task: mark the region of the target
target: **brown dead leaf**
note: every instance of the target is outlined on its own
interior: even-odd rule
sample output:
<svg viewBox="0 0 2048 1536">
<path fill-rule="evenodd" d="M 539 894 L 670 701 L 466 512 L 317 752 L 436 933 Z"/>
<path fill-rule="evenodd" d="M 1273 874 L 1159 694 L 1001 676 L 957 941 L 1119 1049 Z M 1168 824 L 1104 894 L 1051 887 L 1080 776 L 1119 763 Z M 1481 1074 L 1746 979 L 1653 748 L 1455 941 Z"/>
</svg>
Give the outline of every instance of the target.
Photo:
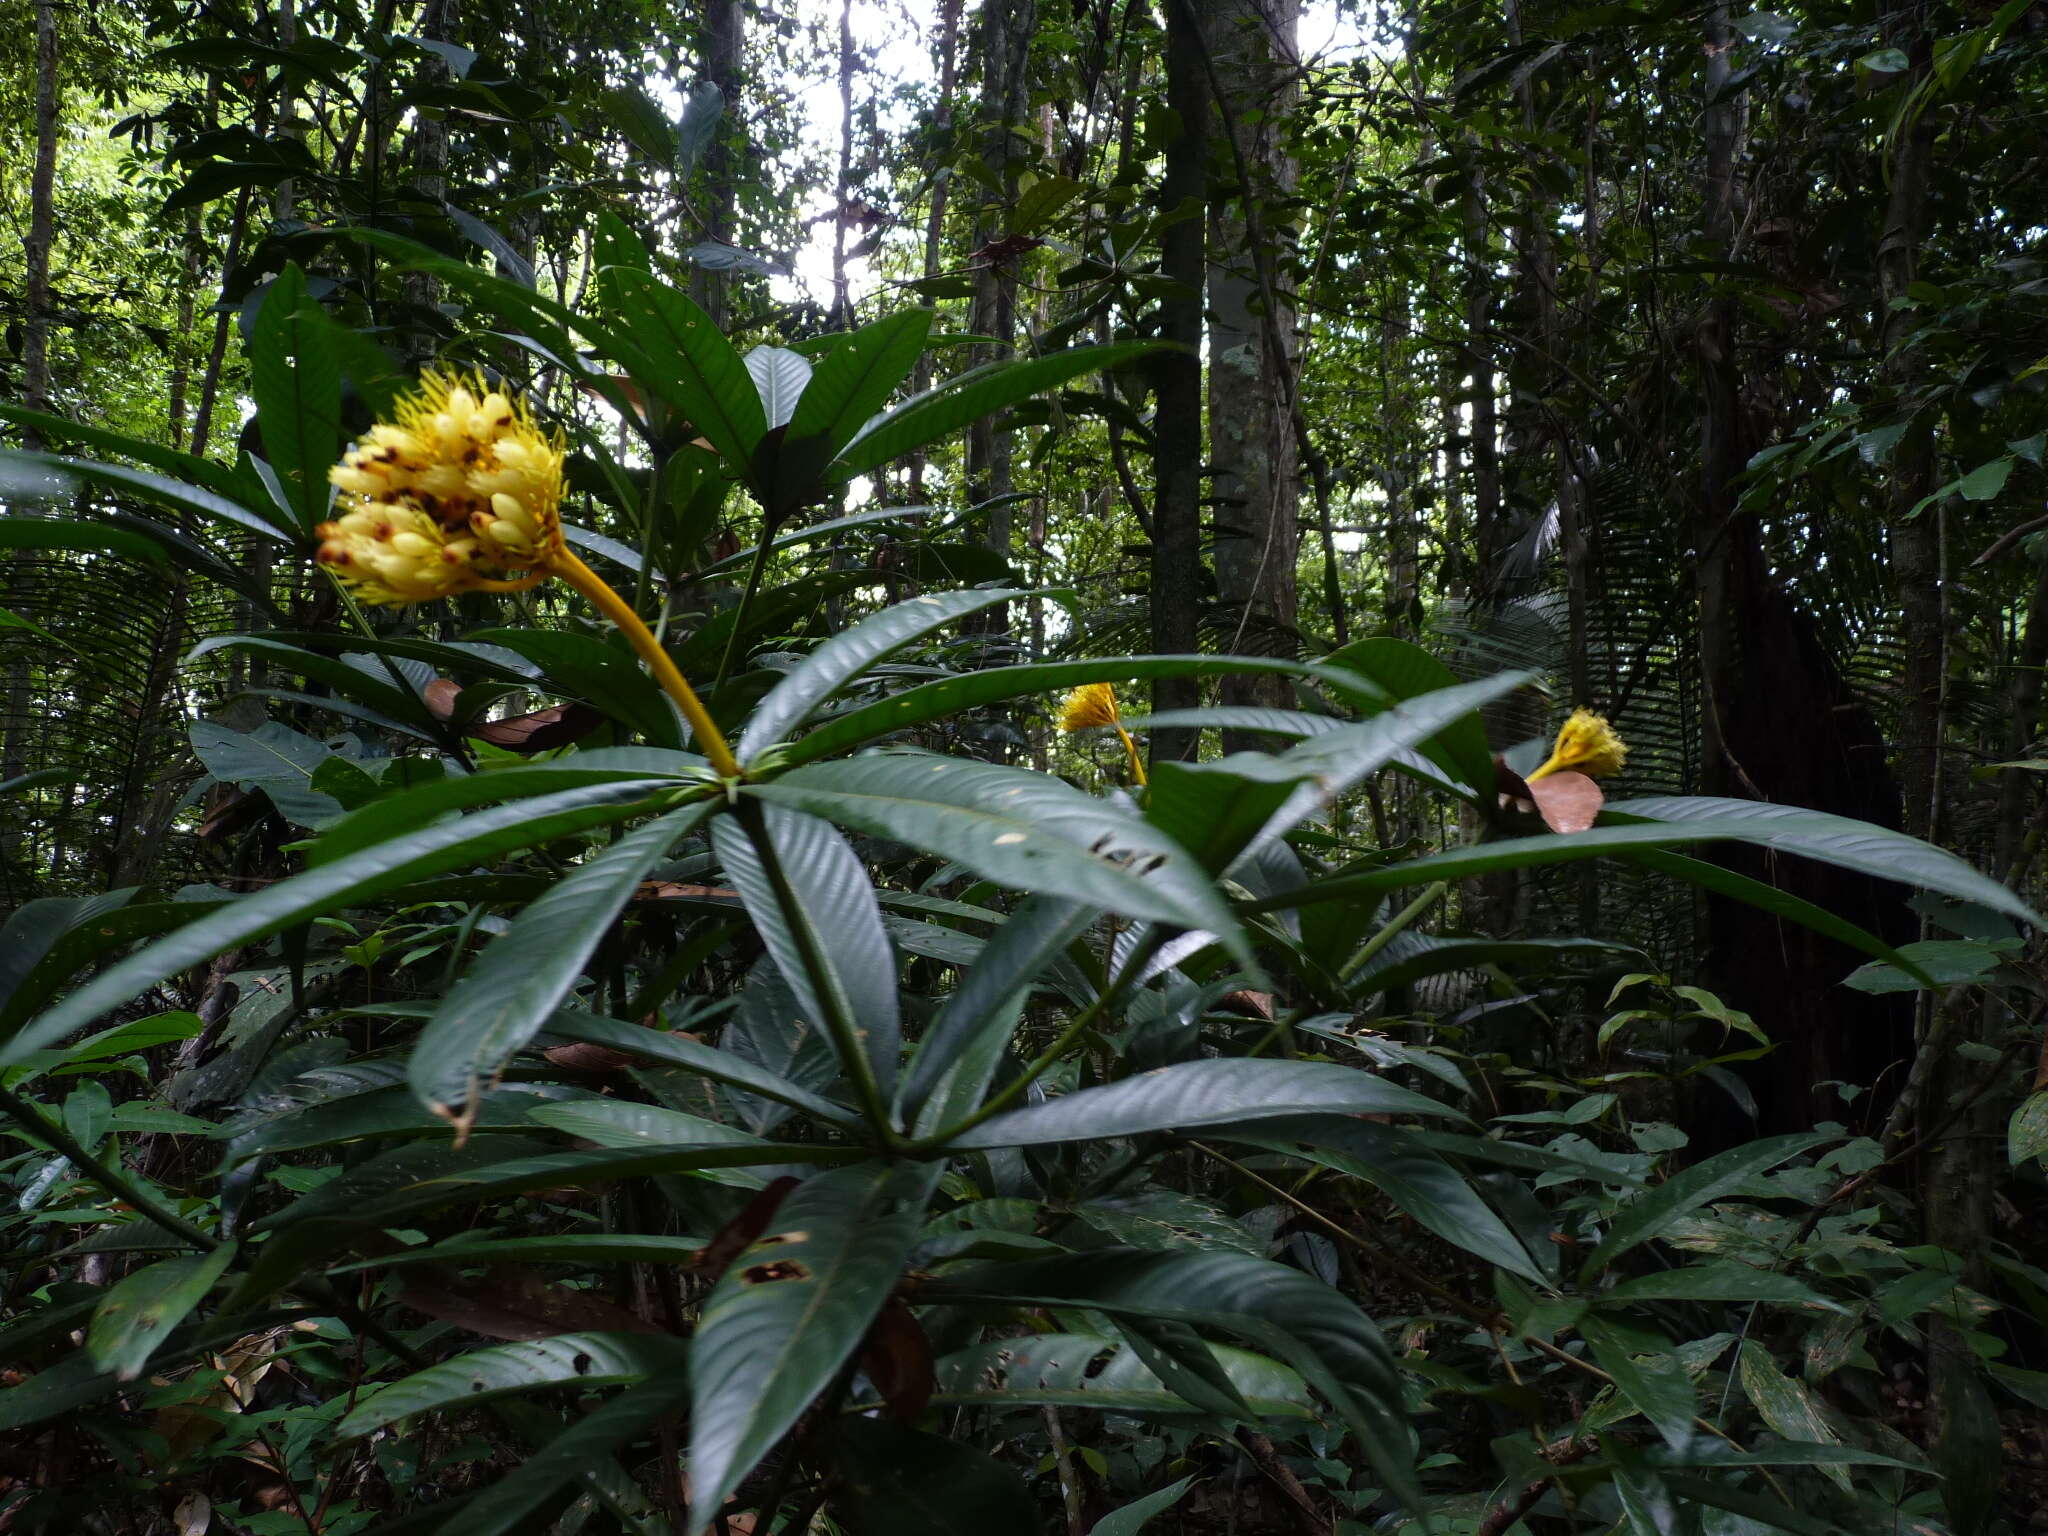
<svg viewBox="0 0 2048 1536">
<path fill-rule="evenodd" d="M 1276 1018 L 1273 993 L 1248 990 L 1236 990 L 1225 994 L 1218 1001 L 1218 1006 L 1221 1010 L 1269 1022 Z"/>
<path fill-rule="evenodd" d="M 859 1365 L 882 1396 L 889 1413 L 903 1423 L 912 1424 L 921 1416 L 936 1387 L 932 1345 L 915 1314 L 900 1299 L 892 1298 L 871 1326 L 863 1345 Z"/>
<path fill-rule="evenodd" d="M 485 1336 L 510 1341 L 531 1341 L 584 1330 L 659 1334 L 665 1331 L 634 1313 L 590 1292 L 547 1282 L 535 1271 L 524 1266 L 500 1265 L 489 1270 L 480 1282 L 409 1280 L 396 1299 L 423 1314 Z"/>
<path fill-rule="evenodd" d="M 735 889 L 665 881 L 643 881 L 636 889 L 633 899 L 641 901 L 693 899 L 739 900 L 739 894 Z"/>
<path fill-rule="evenodd" d="M 635 1059 L 631 1055 L 603 1046 L 582 1041 L 546 1048 L 543 1053 L 546 1059 L 559 1069 L 574 1072 L 607 1075 L 622 1073 L 631 1067 Z"/>
<path fill-rule="evenodd" d="M 695 1267 L 715 1278 L 723 1273 L 736 1257 L 764 1233 L 778 1208 L 800 1181 L 785 1174 L 769 1183 L 696 1254 Z"/>
</svg>

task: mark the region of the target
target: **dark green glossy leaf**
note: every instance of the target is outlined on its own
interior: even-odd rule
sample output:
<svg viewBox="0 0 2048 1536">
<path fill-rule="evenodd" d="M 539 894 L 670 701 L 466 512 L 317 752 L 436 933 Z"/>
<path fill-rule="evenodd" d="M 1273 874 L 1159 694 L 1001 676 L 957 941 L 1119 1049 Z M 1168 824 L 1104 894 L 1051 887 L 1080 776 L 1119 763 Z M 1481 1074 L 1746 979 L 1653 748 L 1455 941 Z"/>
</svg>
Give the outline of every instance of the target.
<svg viewBox="0 0 2048 1536">
<path fill-rule="evenodd" d="M 289 261 L 268 288 L 248 340 L 250 390 L 256 403 L 256 420 L 266 459 L 278 478 L 289 518 L 306 537 L 324 518 L 333 493 L 326 476 L 340 454 L 340 366 L 330 344 L 328 323 L 308 294 L 304 274 Z"/>
<path fill-rule="evenodd" d="M 868 873 L 844 837 L 822 820 L 766 805 L 747 818 L 721 817 L 712 824 L 713 847 L 728 878 L 738 890 L 772 958 L 808 1017 L 824 1025 L 842 1054 L 855 1037 L 882 1094 L 892 1093 L 901 1054 L 901 1030 L 894 962 Z M 857 1072 L 854 1062 L 841 1061 L 850 1078 Z"/>
<path fill-rule="evenodd" d="M 691 1529 L 700 1529 L 838 1371 L 861 1340 L 896 1284 L 922 1227 L 925 1203 L 940 1168 L 867 1164 L 815 1175 L 782 1201 L 767 1232 L 736 1257 L 704 1303 L 692 1344 Z"/>
<path fill-rule="evenodd" d="M 956 1138 L 950 1145 L 962 1148 L 1025 1146 L 1168 1131 L 1190 1132 L 1318 1113 L 1424 1115 L 1463 1119 L 1456 1110 L 1366 1072 L 1331 1064 L 1243 1059 L 1211 1059 L 1177 1064 L 998 1115 Z"/>
<path fill-rule="evenodd" d="M 963 373 L 887 412 L 853 439 L 832 465 L 830 476 L 840 483 L 927 444 L 936 442 L 985 417 L 1087 373 L 1105 371 L 1159 352 L 1159 343 L 1127 342 L 1077 348 L 1026 360 L 1001 360 Z"/>
<path fill-rule="evenodd" d="M 142 1374 L 155 1350 L 205 1297 L 234 1261 L 237 1245 L 227 1242 L 206 1255 L 166 1259 L 132 1273 L 107 1292 L 94 1309 L 85 1350 L 99 1370 L 112 1372 L 118 1381 L 132 1381 Z"/>
<path fill-rule="evenodd" d="M 1040 895 L 1024 902 L 998 929 L 940 1011 L 918 1046 L 901 1098 L 905 1119 L 924 1135 L 971 1112 L 986 1091 L 1035 982 L 1095 920 L 1099 909 Z"/>
<path fill-rule="evenodd" d="M 0 1050 L 0 1066 L 9 1065 L 87 1025 L 161 979 L 229 949 L 277 933 L 304 920 L 367 899 L 415 879 L 487 861 L 505 852 L 627 818 L 639 812 L 647 791 L 644 782 L 579 788 L 488 810 L 456 822 L 419 829 L 399 843 L 381 844 L 239 898 L 117 963 L 18 1032 Z"/>
<path fill-rule="evenodd" d="M 498 1397 L 550 1386 L 572 1386 L 581 1389 L 634 1383 L 653 1375 L 679 1371 L 688 1353 L 682 1340 L 657 1335 L 625 1333 L 567 1333 L 548 1338 L 482 1348 L 445 1360 L 384 1386 L 364 1397 L 332 1431 L 338 1440 L 356 1438 L 416 1414 L 472 1405 Z"/>
<path fill-rule="evenodd" d="M 1170 836 L 1114 802 L 1091 797 L 1054 776 L 966 759 L 877 752 L 841 762 L 808 765 L 767 784 L 749 786 L 745 794 L 943 855 L 1004 886 L 1084 900 L 1122 913 L 1216 935 L 1247 959 L 1250 952 L 1236 921 L 1195 859 Z"/>
<path fill-rule="evenodd" d="M 1023 594 L 1006 591 L 969 591 L 922 595 L 888 607 L 826 641 L 793 669 L 758 705 L 738 746 L 738 756 L 748 764 L 802 723 L 819 704 L 888 655 L 941 628 L 995 604 L 1012 600 Z"/>
<path fill-rule="evenodd" d="M 789 439 L 816 438 L 822 443 L 826 459 L 839 452 L 869 420 L 910 372 L 923 352 L 933 318 L 930 310 L 909 309 L 881 318 L 849 334 L 818 364 L 789 423 Z"/>
<path fill-rule="evenodd" d="M 1839 1138 L 1820 1133 L 1796 1133 L 1761 1139 L 1726 1151 L 1684 1170 L 1618 1210 L 1608 1222 L 1606 1232 L 1582 1265 L 1581 1281 L 1588 1281 L 1623 1253 L 1663 1233 L 1676 1218 L 1736 1188 L 1752 1178 L 1805 1151 Z"/>
<path fill-rule="evenodd" d="M 648 872 L 711 813 L 711 805 L 677 810 L 635 829 L 567 873 L 484 949 L 460 982 L 444 998 L 413 1047 L 409 1082 L 423 1103 L 444 1113 L 459 1113 L 539 1031 L 574 988 L 591 957 Z"/>
<path fill-rule="evenodd" d="M 513 1532 L 532 1530 L 552 1518 L 563 1491 L 587 1476 L 644 1433 L 657 1420 L 680 1409 L 687 1395 L 687 1384 L 681 1372 L 669 1372 L 629 1388 L 573 1422 L 545 1444 L 521 1456 L 515 1466 L 466 1503 L 441 1528 L 442 1536 L 506 1536 Z"/>
</svg>

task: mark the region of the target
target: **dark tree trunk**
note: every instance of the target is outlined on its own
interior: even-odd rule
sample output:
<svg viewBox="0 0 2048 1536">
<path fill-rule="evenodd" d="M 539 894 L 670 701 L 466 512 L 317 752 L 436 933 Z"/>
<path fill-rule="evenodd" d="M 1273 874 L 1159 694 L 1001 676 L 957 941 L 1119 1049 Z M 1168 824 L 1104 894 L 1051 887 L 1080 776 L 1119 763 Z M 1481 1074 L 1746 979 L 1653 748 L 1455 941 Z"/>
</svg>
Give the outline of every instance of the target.
<svg viewBox="0 0 2048 1536">
<path fill-rule="evenodd" d="M 1196 21 L 1186 4 L 1171 0 L 1166 6 L 1166 102 L 1180 129 L 1166 147 L 1160 207 L 1183 214 L 1161 234 L 1161 273 L 1180 290 L 1160 300 L 1160 337 L 1180 348 L 1154 363 L 1156 463 L 1150 601 L 1152 649 L 1161 653 L 1192 653 L 1200 648 L 1200 613 L 1205 594 L 1201 550 L 1201 501 L 1203 462 L 1202 292 L 1206 263 L 1204 218 L 1210 103 L 1203 47 Z M 1192 707 L 1201 697 L 1195 679 L 1158 679 L 1152 687 L 1155 711 Z M 1193 757 L 1198 738 L 1195 732 L 1176 728 L 1151 733 L 1151 751 L 1156 761 Z"/>
<path fill-rule="evenodd" d="M 738 135 L 736 106 L 740 85 L 745 20 L 741 0 L 706 0 L 703 12 L 704 78 L 719 90 L 724 102 L 723 114 L 702 161 L 702 210 L 705 238 L 720 243 L 732 243 L 735 231 L 734 207 L 736 196 L 733 145 Z M 720 330 L 727 329 L 730 319 L 730 274 L 697 267 L 692 275 L 693 296 Z"/>
<path fill-rule="evenodd" d="M 1733 298 L 1711 298 L 1695 340 L 1701 388 L 1701 482 L 1693 529 L 1702 695 L 1702 791 L 1819 809 L 1894 828 L 1900 824 L 1898 792 L 1887 770 L 1883 737 L 1834 666 L 1807 616 L 1769 571 L 1755 517 L 1738 510 L 1734 483 L 1761 436 L 1744 415 L 1737 312 Z M 1902 1085 L 1901 1059 L 1910 1051 L 1909 1007 L 1839 986 L 1861 954 L 1743 903 L 1716 899 L 1706 902 L 1703 981 L 1729 1004 L 1753 1015 L 1777 1048 L 1743 1078 L 1756 1101 L 1754 1121 L 1718 1090 L 1704 1087 L 1696 1109 L 1703 1141 L 1734 1142 L 1754 1134 L 1806 1129 L 1823 1120 L 1875 1116 Z M 1739 94 L 1729 95 L 1732 32 L 1725 9 L 1716 9 L 1707 22 L 1703 243 L 1715 255 L 1734 259 L 1741 190 L 1736 169 L 1743 129 Z M 1897 944 L 1912 938 L 1911 918 L 1898 887 L 1829 866 L 1742 849 L 1717 854 L 1727 867 L 1805 898 Z M 1877 1089 L 1845 1105 L 1830 1081 Z"/>
</svg>

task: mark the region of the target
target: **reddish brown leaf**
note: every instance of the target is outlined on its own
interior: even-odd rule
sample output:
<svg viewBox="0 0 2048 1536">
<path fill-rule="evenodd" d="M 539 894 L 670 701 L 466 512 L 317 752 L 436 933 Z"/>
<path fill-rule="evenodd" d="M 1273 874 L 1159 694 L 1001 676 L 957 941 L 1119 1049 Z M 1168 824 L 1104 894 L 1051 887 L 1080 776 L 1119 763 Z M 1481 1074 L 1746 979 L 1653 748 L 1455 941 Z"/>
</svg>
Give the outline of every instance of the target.
<svg viewBox="0 0 2048 1536">
<path fill-rule="evenodd" d="M 435 678 L 423 691 L 423 699 L 432 714 L 438 719 L 445 721 L 451 719 L 462 690 L 460 685 L 447 678 Z"/>
<path fill-rule="evenodd" d="M 890 1414 L 906 1424 L 917 1422 L 936 1388 L 932 1344 L 912 1310 L 900 1300 L 893 1297 L 876 1319 L 865 1338 L 860 1358 L 861 1368 L 880 1393 Z"/>
<path fill-rule="evenodd" d="M 601 711 L 581 702 L 554 706 L 528 714 L 470 727 L 469 734 L 499 748 L 523 754 L 535 754 L 568 745 L 591 733 L 604 723 L 605 717 Z"/>
<path fill-rule="evenodd" d="M 735 889 L 664 881 L 645 881 L 636 889 L 634 899 L 642 901 L 683 899 L 712 899 L 738 901 L 740 895 Z"/>
<path fill-rule="evenodd" d="M 1583 832 L 1592 827 L 1604 803 L 1604 794 L 1594 780 L 1583 774 L 1565 769 L 1525 785 L 1540 817 L 1554 832 L 1565 834 Z"/>
<path fill-rule="evenodd" d="M 603 1046 L 584 1042 L 575 1042 L 547 1048 L 543 1053 L 546 1059 L 557 1068 L 568 1071 L 595 1074 L 614 1074 L 624 1072 L 633 1064 L 634 1058 L 625 1053 Z"/>
<path fill-rule="evenodd" d="M 1270 1022 L 1275 1019 L 1274 1000 L 1272 993 L 1247 990 L 1236 990 L 1225 994 L 1220 998 L 1217 1005 L 1221 1010 Z"/>
<path fill-rule="evenodd" d="M 486 1337 L 512 1341 L 536 1340 L 579 1331 L 616 1331 L 657 1334 L 666 1331 L 594 1293 L 548 1283 L 531 1269 L 517 1266 L 495 1266 L 478 1282 L 410 1280 L 396 1298 L 412 1309 Z"/>
<path fill-rule="evenodd" d="M 800 1180 L 786 1175 L 777 1178 L 762 1189 L 741 1212 L 725 1225 L 696 1255 L 695 1266 L 715 1278 L 724 1272 L 738 1255 L 766 1232 L 769 1223 L 782 1202 L 797 1186 Z"/>
</svg>

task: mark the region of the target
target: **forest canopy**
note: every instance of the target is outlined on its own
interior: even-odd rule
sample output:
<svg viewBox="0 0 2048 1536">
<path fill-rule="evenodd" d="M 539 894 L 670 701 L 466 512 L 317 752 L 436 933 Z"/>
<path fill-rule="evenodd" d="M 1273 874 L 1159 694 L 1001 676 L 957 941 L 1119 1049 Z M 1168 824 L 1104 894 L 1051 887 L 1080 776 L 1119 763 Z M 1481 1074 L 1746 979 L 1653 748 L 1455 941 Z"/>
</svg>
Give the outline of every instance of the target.
<svg viewBox="0 0 2048 1536">
<path fill-rule="evenodd" d="M 0 1533 L 943 1536 L 1437 1532 L 1449 1536 L 2018 1536 L 2048 1511 L 2048 974 L 2041 967 L 2048 645 L 2048 6 L 1980 3 L 1563 5 L 1267 0 L 711 0 L 685 9 L 608 0 L 0 0 L 0 520 Z"/>
</svg>

